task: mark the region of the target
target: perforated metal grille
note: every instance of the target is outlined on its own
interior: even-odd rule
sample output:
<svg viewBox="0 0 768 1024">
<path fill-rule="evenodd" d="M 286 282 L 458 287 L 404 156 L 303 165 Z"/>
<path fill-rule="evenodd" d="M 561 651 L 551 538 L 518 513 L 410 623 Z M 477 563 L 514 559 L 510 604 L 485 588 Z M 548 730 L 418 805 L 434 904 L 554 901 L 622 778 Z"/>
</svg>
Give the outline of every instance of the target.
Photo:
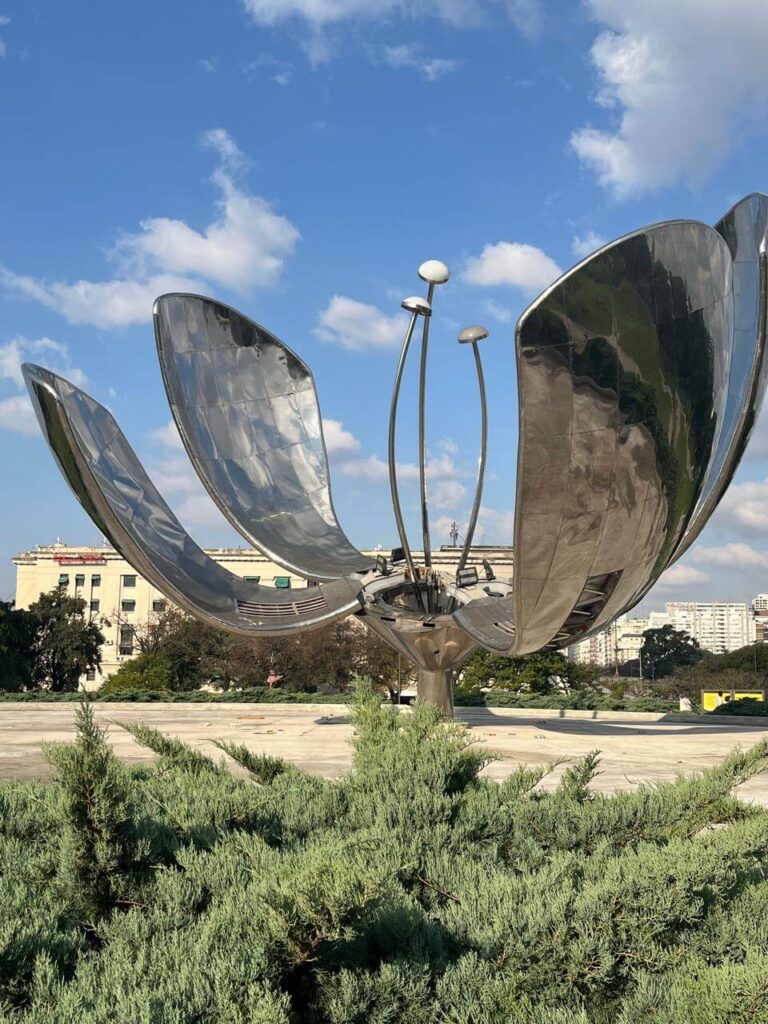
<svg viewBox="0 0 768 1024">
<path fill-rule="evenodd" d="M 244 617 L 256 620 L 267 618 L 308 615 L 323 611 L 326 606 L 325 596 L 320 592 L 309 597 L 296 599 L 289 602 L 283 602 L 276 604 L 257 602 L 250 602 L 238 600 L 238 610 Z"/>
</svg>

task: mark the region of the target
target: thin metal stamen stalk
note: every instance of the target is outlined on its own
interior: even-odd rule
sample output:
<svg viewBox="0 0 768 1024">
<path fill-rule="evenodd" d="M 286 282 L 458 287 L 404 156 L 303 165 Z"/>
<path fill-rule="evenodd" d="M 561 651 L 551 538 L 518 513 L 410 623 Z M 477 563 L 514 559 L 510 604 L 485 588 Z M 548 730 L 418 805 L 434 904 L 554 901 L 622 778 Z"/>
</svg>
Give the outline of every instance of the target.
<svg viewBox="0 0 768 1024">
<path fill-rule="evenodd" d="M 464 544 L 457 568 L 457 574 L 464 568 L 470 551 L 479 513 L 484 482 L 487 447 L 487 408 L 484 378 L 478 343 L 473 341 L 472 346 L 476 367 L 481 406 L 481 448 L 478 467 L 478 473 L 474 500 Z"/>
<path fill-rule="evenodd" d="M 431 543 L 429 523 L 427 484 L 426 477 L 426 425 L 425 420 L 426 378 L 430 317 L 425 317 L 423 325 L 420 366 L 418 427 L 419 433 L 419 467 L 421 510 L 424 562 L 427 569 L 431 566 Z M 427 301 L 432 305 L 435 283 L 429 283 Z"/>
<path fill-rule="evenodd" d="M 410 573 L 419 607 L 423 610 L 423 605 L 411 551 L 404 525 L 399 497 L 396 469 L 396 422 L 398 401 L 405 362 L 419 313 L 415 310 L 411 316 L 398 362 L 390 409 L 388 444 L 388 463 L 390 488 L 396 524 L 408 568 Z"/>
</svg>

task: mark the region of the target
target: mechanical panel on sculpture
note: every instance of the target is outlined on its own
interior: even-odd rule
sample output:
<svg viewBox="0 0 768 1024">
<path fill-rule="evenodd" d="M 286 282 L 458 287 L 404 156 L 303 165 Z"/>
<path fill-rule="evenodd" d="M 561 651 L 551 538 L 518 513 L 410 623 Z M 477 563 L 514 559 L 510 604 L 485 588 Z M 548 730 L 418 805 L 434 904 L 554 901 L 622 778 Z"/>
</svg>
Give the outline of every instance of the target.
<svg viewBox="0 0 768 1024">
<path fill-rule="evenodd" d="M 452 671 L 478 644 L 506 656 L 560 648 L 587 637 L 633 607 L 699 535 L 737 470 L 767 386 L 765 351 L 768 314 L 768 195 L 750 194 L 713 227 L 694 221 L 668 221 L 636 231 L 602 248 L 562 276 L 524 311 L 515 329 L 519 420 L 514 537 L 515 579 L 496 579 L 490 569 L 467 564 L 483 491 L 488 415 L 480 349 L 489 332 L 473 324 L 457 340 L 472 350 L 480 395 L 481 447 L 475 494 L 458 569 L 451 577 L 431 566 L 426 463 L 425 386 L 434 291 L 449 281 L 448 267 L 434 259 L 418 268 L 428 294 L 403 300 L 408 321 L 395 379 L 389 426 L 389 483 L 401 546 L 373 563 L 349 542 L 335 514 L 317 393 L 309 367 L 276 336 L 229 307 L 209 298 L 183 294 L 162 295 L 155 303 L 154 319 L 159 358 L 171 409 L 193 466 L 218 507 L 249 543 L 317 585 L 287 593 L 240 579 L 212 561 L 188 535 L 151 481 L 109 411 L 72 384 L 42 367 L 25 364 L 24 373 L 40 423 L 59 467 L 95 524 L 133 566 L 178 605 L 217 627 L 252 635 L 277 635 L 310 628 L 353 614 L 419 667 L 419 694 L 452 711 Z M 419 335 L 419 455 L 423 564 L 416 564 L 401 514 L 396 459 L 396 427 L 402 376 L 413 339 Z"/>
</svg>

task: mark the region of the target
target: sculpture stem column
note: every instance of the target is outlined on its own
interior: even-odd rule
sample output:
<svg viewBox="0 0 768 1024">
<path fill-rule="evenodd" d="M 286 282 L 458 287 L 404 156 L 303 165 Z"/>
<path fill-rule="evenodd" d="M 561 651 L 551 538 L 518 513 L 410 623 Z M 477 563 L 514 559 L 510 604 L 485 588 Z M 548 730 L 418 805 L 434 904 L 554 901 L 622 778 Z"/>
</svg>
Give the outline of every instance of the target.
<svg viewBox="0 0 768 1024">
<path fill-rule="evenodd" d="M 430 670 L 419 668 L 418 672 L 417 687 L 418 698 L 432 703 L 440 707 L 445 717 L 449 719 L 453 717 L 453 673 L 449 670 Z"/>
</svg>

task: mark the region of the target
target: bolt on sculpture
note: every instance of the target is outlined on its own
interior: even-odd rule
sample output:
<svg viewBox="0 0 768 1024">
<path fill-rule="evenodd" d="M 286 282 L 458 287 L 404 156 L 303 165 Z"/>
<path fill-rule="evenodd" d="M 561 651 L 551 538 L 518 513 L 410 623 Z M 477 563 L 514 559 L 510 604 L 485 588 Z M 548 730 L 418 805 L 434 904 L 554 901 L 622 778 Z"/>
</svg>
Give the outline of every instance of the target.
<svg viewBox="0 0 768 1024">
<path fill-rule="evenodd" d="M 713 228 L 699 221 L 670 221 L 650 226 L 608 244 L 564 274 L 523 312 L 516 327 L 519 426 L 514 541 L 514 582 L 467 565 L 481 501 L 486 456 L 487 416 L 479 344 L 488 332 L 469 326 L 458 338 L 473 349 L 481 400 L 481 451 L 473 505 L 455 578 L 432 567 L 426 482 L 425 387 L 430 319 L 435 288 L 449 280 L 448 267 L 436 260 L 419 267 L 429 294 L 402 302 L 410 316 L 395 378 L 389 426 L 389 480 L 401 549 L 373 562 L 350 544 L 335 516 L 316 390 L 308 366 L 274 335 L 222 303 L 193 295 L 171 294 L 155 301 L 154 322 L 161 369 L 174 418 L 195 469 L 218 507 L 242 536 L 275 561 L 317 585 L 288 594 L 238 578 L 213 561 L 192 541 L 152 483 L 109 411 L 75 386 L 44 368 L 27 364 L 23 369 L 42 430 L 67 481 L 94 522 L 136 569 L 177 604 L 217 627 L 252 635 L 278 635 L 318 626 L 352 614 L 418 665 L 420 695 L 452 712 L 452 670 L 478 645 L 508 656 L 562 648 L 604 628 L 642 599 L 657 579 L 697 539 L 736 471 L 763 399 L 768 371 L 768 196 L 754 193 L 735 205 Z M 395 428 L 403 367 L 420 316 L 422 320 L 419 397 L 419 474 L 424 565 L 415 564 L 400 509 L 395 456 Z"/>
</svg>

